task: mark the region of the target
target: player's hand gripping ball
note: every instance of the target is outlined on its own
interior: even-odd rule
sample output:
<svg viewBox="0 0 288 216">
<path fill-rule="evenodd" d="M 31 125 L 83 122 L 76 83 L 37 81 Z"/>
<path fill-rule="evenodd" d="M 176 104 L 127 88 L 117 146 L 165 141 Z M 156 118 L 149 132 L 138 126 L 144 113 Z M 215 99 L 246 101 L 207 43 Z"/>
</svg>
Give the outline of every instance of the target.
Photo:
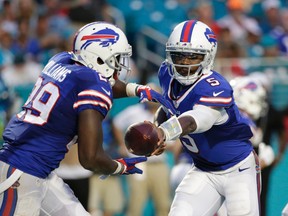
<svg viewBox="0 0 288 216">
<path fill-rule="evenodd" d="M 126 131 L 124 139 L 125 140 L 125 144 L 129 152 L 136 155 L 143 156 L 150 156 L 152 152 L 154 152 L 158 146 L 157 144 L 158 142 L 158 130 L 156 126 L 150 122 L 148 121 L 143 121 L 145 122 L 141 122 L 130 125 Z"/>
</svg>

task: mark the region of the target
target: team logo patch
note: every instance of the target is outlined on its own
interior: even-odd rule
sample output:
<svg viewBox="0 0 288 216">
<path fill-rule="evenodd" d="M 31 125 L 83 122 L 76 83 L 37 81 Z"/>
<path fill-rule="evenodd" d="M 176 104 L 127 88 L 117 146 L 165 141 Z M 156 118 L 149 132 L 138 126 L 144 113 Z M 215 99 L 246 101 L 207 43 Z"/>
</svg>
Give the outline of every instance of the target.
<svg viewBox="0 0 288 216">
<path fill-rule="evenodd" d="M 216 44 L 217 42 L 216 36 L 212 30 L 208 28 L 207 27 L 205 32 L 206 33 L 204 33 L 207 40 L 211 43 L 212 43 Z"/>
<path fill-rule="evenodd" d="M 249 82 L 244 88 L 244 89 L 248 89 L 254 91 L 258 88 L 257 87 L 256 83 L 252 82 Z"/>
<path fill-rule="evenodd" d="M 119 40 L 119 34 L 117 34 L 114 30 L 107 28 L 102 30 L 101 30 L 92 34 L 93 35 L 84 35 L 81 39 L 81 41 L 86 40 L 86 41 L 81 47 L 81 49 L 85 49 L 88 46 L 93 42 L 99 42 L 99 45 L 103 46 L 101 47 L 106 47 L 115 43 Z"/>
</svg>

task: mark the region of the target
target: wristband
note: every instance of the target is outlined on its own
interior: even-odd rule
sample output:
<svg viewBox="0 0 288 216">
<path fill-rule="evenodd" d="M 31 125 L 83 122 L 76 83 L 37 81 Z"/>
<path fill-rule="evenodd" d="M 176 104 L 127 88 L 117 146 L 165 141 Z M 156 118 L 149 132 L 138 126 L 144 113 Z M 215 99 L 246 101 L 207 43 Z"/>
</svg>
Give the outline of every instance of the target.
<svg viewBox="0 0 288 216">
<path fill-rule="evenodd" d="M 165 141 L 175 140 L 175 139 L 179 138 L 182 132 L 182 128 L 179 122 L 177 117 L 175 116 L 172 117 L 160 125 L 159 128 L 161 128 L 163 131 L 165 135 Z"/>
<path fill-rule="evenodd" d="M 137 92 L 138 88 L 140 85 L 135 83 L 128 83 L 126 86 L 126 93 L 128 97 L 132 97 L 137 96 Z"/>
<path fill-rule="evenodd" d="M 114 160 L 117 164 L 117 168 L 116 169 L 112 174 L 112 175 L 123 174 L 125 172 L 126 168 L 126 166 L 125 165 L 121 163 L 116 160 Z"/>
</svg>

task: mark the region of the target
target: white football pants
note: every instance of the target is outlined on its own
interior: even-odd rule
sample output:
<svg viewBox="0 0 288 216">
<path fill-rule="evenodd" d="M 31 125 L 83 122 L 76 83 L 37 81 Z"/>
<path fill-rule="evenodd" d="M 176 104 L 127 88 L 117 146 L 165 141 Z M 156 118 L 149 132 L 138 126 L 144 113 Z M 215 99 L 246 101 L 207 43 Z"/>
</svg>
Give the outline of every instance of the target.
<svg viewBox="0 0 288 216">
<path fill-rule="evenodd" d="M 213 172 L 205 172 L 197 168 L 193 165 L 184 178 L 176 190 L 176 192 L 170 211 L 169 216 L 213 216 L 221 206 L 225 199 L 225 201 L 227 212 L 229 216 L 259 216 L 260 203 L 259 199 L 261 186 L 260 169 L 258 162 L 258 157 L 252 152 L 249 156 L 239 163 L 225 171 Z"/>
<path fill-rule="evenodd" d="M 37 215 L 46 216 L 86 216 L 90 215 L 83 207 L 67 184 L 53 172 L 45 179 L 43 179 L 24 173 L 20 177 L 18 181 L 19 185 L 15 184 L 11 187 L 1 193 L 0 190 L 0 215 L 29 216 L 39 216 Z M 10 165 L 0 161 L 0 187 L 6 181 L 7 183 L 7 177 L 11 176 L 15 169 L 10 167 Z"/>
</svg>

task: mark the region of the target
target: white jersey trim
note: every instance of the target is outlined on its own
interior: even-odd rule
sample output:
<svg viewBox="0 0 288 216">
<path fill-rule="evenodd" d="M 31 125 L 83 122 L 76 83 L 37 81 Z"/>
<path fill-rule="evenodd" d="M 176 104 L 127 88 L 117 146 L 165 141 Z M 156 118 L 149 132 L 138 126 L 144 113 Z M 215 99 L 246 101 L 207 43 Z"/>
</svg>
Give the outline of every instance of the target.
<svg viewBox="0 0 288 216">
<path fill-rule="evenodd" d="M 112 104 L 111 99 L 104 94 L 98 91 L 94 90 L 86 90 L 81 92 L 77 95 L 80 96 L 93 96 L 98 97 L 102 99 L 107 102 L 108 106 L 109 104 L 109 110 L 112 106 Z"/>
</svg>

